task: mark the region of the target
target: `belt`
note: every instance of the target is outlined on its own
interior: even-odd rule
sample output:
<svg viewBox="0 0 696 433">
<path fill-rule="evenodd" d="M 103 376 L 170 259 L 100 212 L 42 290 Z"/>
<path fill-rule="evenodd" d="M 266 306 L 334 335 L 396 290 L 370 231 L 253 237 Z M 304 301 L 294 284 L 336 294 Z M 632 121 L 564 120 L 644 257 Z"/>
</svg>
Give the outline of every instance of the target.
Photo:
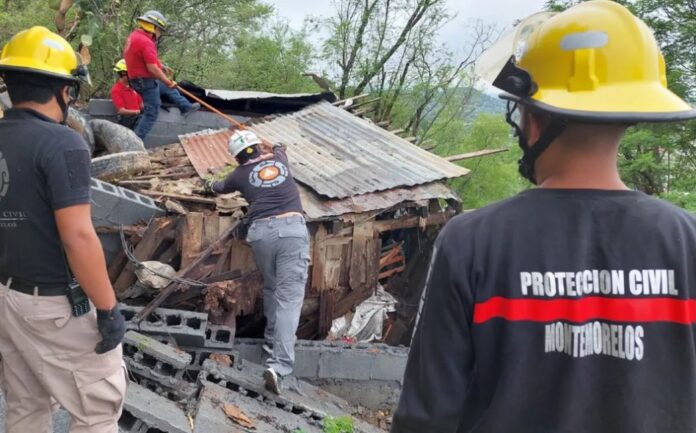
<svg viewBox="0 0 696 433">
<path fill-rule="evenodd" d="M 33 295 L 35 294 L 35 288 L 38 289 L 38 296 L 65 296 L 67 284 L 55 286 L 56 285 L 39 284 L 31 283 L 24 280 L 18 279 L 0 274 L 0 282 L 2 282 L 8 286 L 12 290 L 26 294 Z"/>
<path fill-rule="evenodd" d="M 272 220 L 276 219 L 280 219 L 292 217 L 300 217 L 304 218 L 304 217 L 301 213 L 297 212 L 289 212 L 272 216 L 257 219 L 256 221 Z"/>
</svg>

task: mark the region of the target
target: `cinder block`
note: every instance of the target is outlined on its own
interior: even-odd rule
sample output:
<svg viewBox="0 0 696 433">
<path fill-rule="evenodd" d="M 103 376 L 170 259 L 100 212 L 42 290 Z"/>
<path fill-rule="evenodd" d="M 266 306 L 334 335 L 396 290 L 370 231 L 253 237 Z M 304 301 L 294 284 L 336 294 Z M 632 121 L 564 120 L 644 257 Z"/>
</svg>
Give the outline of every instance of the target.
<svg viewBox="0 0 696 433">
<path fill-rule="evenodd" d="M 148 221 L 155 217 L 164 215 L 165 211 L 159 207 L 151 198 L 96 179 L 91 178 L 91 200 L 92 220 L 94 227 L 107 226 L 131 225 L 141 220 Z M 98 234 L 106 257 L 107 264 L 111 262 L 122 249 L 120 234 Z"/>
<path fill-rule="evenodd" d="M 158 206 L 151 198 L 127 189 L 123 188 L 92 178 L 91 185 L 92 222 L 96 226 L 113 226 L 133 224 L 141 220 L 148 220 L 157 216 L 164 215 L 165 211 Z"/>
<path fill-rule="evenodd" d="M 184 412 L 173 402 L 135 383 L 131 383 L 128 388 L 124 408 L 124 414 L 119 421 L 120 428 L 127 431 L 138 431 L 133 428 L 139 428 L 140 432 L 149 431 L 146 429 L 156 429 L 162 432 L 171 433 L 192 433 L 188 420 Z"/>
<path fill-rule="evenodd" d="M 204 347 L 206 339 L 206 331 L 208 324 L 208 314 L 202 313 L 160 308 L 155 310 L 150 316 L 143 319 L 139 324 L 134 321 L 135 315 L 142 311 L 142 307 L 138 307 L 120 304 L 120 308 L 126 319 L 126 325 L 129 330 L 133 330 L 158 338 L 157 336 L 173 338 L 179 346 L 194 347 Z"/>
<path fill-rule="evenodd" d="M 174 401 L 184 401 L 194 398 L 197 391 L 196 377 L 195 373 L 188 374 L 183 370 L 177 370 L 169 364 L 156 360 L 149 355 L 138 353 L 133 357 L 126 356 L 124 359 L 128 367 L 130 372 L 140 383 L 153 391 Z"/>
<path fill-rule="evenodd" d="M 262 377 L 264 367 L 245 361 L 237 362 L 234 368 L 223 366 L 208 360 L 204 362 L 204 369 L 200 373 L 199 379 L 201 383 L 209 382 L 217 384 L 229 390 L 281 409 L 289 413 L 295 414 L 310 420 L 321 421 L 327 416 L 338 417 L 350 416 L 358 410 L 344 400 L 308 383 L 291 376 L 285 378 L 283 382 L 283 389 L 280 396 L 269 392 L 265 390 Z M 354 419 L 355 431 L 359 433 L 377 433 L 381 430 L 358 419 Z"/>
<path fill-rule="evenodd" d="M 132 356 L 139 352 L 153 356 L 157 360 L 167 363 L 177 369 L 184 369 L 191 364 L 193 358 L 190 354 L 180 351 L 173 347 L 160 342 L 150 337 L 138 333 L 134 331 L 128 331 L 123 339 L 124 353 L 128 353 Z"/>
<path fill-rule="evenodd" d="M 196 416 L 194 433 L 206 433 L 247 431 L 234 424 L 225 414 L 221 408 L 224 404 L 230 404 L 235 406 L 251 419 L 255 427 L 253 431 L 260 433 L 295 432 L 299 431 L 310 433 L 318 433 L 322 432 L 319 421 L 286 411 L 274 405 L 265 403 L 248 395 L 233 391 L 212 383 L 204 382 L 200 402 Z"/>
<path fill-rule="evenodd" d="M 209 324 L 206 331 L 206 336 L 205 347 L 210 349 L 231 350 L 234 345 L 235 328 L 228 327 L 226 326 Z"/>
</svg>

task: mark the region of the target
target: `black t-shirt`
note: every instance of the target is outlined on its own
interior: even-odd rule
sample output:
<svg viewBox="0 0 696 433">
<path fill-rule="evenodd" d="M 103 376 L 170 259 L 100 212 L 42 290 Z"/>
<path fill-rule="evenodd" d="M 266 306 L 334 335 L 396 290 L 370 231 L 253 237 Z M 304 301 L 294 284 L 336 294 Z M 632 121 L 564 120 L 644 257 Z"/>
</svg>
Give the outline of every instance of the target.
<svg viewBox="0 0 696 433">
<path fill-rule="evenodd" d="M 472 213 L 456 217 L 443 230 L 438 239 L 408 364 L 399 408 L 395 414 L 392 432 L 566 433 L 696 433 L 696 220 L 688 213 L 672 205 L 633 191 L 567 190 L 535 189 Z"/>
<path fill-rule="evenodd" d="M 0 275 L 13 277 L 27 282 L 48 285 L 60 285 L 70 282 L 63 248 L 55 222 L 54 211 L 71 206 L 90 203 L 90 154 L 86 143 L 76 132 L 34 111 L 19 109 L 6 111 L 4 119 L 0 119 Z"/>
<path fill-rule="evenodd" d="M 273 154 L 238 167 L 222 181 L 215 182 L 212 189 L 217 193 L 226 193 L 239 191 L 250 204 L 246 217 L 249 222 L 259 219 L 290 212 L 303 212 L 298 189 L 289 167 L 288 158 L 282 146 L 276 145 L 273 149 Z"/>
</svg>

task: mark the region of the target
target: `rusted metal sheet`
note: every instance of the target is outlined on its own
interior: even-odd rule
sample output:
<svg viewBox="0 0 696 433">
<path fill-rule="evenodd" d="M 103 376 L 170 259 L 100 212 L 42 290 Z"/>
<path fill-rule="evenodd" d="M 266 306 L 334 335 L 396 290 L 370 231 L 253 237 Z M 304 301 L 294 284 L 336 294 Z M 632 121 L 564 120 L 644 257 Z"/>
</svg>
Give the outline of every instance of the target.
<svg viewBox="0 0 696 433">
<path fill-rule="evenodd" d="M 191 134 L 181 135 L 179 138 L 184 149 L 187 155 L 199 176 L 205 178 L 210 175 L 216 173 L 228 165 L 237 165 L 235 160 L 228 150 L 228 141 L 233 131 L 225 128 L 224 130 L 207 130 Z"/>
<path fill-rule="evenodd" d="M 297 112 L 252 124 L 249 128 L 269 142 L 279 142 L 287 145 L 294 177 L 320 194 L 332 198 L 343 198 L 405 186 L 413 186 L 435 181 L 466 175 L 469 171 L 420 148 L 368 121 L 352 114 L 327 102 L 320 102 Z"/>
<path fill-rule="evenodd" d="M 427 184 L 413 187 L 399 188 L 373 193 L 369 193 L 343 199 L 328 199 L 318 195 L 307 188 L 300 185 L 300 193 L 304 210 L 309 220 L 316 220 L 348 214 L 358 214 L 378 210 L 387 209 L 404 202 L 415 202 L 439 198 L 459 200 L 458 196 L 446 185 L 440 182 L 433 182 Z"/>
</svg>

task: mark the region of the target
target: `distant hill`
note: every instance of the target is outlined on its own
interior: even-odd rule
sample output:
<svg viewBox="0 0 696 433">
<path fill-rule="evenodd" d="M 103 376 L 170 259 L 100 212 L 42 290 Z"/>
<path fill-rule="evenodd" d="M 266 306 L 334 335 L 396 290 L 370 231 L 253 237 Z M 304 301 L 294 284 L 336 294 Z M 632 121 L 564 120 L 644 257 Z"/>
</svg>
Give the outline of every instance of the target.
<svg viewBox="0 0 696 433">
<path fill-rule="evenodd" d="M 475 90 L 476 94 L 472 97 L 472 101 L 471 103 L 475 108 L 470 117 L 474 119 L 480 114 L 499 114 L 504 115 L 506 112 L 506 103 L 497 97 L 477 90 Z"/>
</svg>

